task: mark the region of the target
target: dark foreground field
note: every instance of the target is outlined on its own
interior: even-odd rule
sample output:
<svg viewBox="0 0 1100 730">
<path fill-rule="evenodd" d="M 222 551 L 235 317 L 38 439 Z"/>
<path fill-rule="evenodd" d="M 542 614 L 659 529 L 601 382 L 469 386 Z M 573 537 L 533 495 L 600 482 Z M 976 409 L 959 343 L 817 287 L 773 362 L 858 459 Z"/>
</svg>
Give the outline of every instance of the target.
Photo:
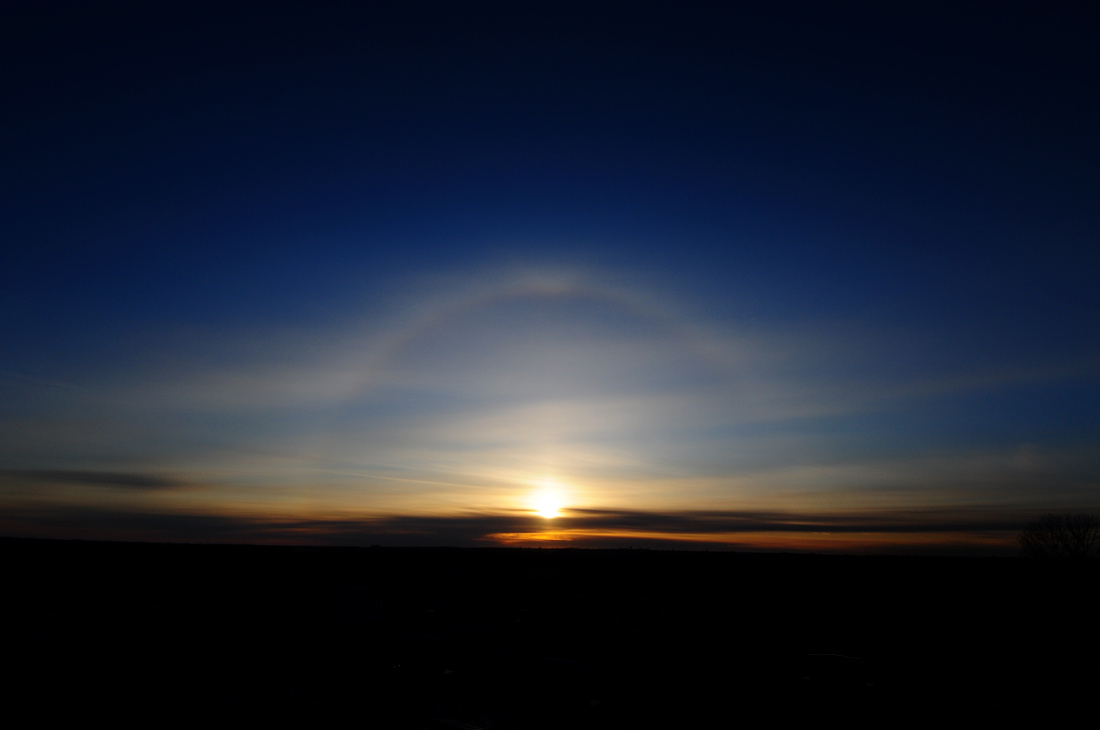
<svg viewBox="0 0 1100 730">
<path fill-rule="evenodd" d="M 3 684 L 5 715 L 27 708 L 43 724 L 51 718 L 148 724 L 173 720 L 290 723 L 389 728 L 532 728 L 727 727 L 749 720 L 780 724 L 831 719 L 870 726 L 902 720 L 995 722 L 1032 714 L 1054 725 L 1092 706 L 1098 688 L 1097 565 L 1047 565 L 1018 559 L 839 557 L 692 552 L 483 549 L 301 548 L 130 544 L 0 540 L 5 582 L 1 588 L 5 667 L 15 669 L 15 680 Z"/>
</svg>

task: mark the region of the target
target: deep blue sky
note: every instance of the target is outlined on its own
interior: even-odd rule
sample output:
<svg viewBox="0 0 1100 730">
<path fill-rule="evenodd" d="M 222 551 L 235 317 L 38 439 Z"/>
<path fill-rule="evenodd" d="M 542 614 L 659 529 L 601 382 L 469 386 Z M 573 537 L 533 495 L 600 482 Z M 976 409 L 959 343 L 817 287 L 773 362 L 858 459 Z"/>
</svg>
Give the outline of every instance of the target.
<svg viewBox="0 0 1100 730">
<path fill-rule="evenodd" d="M 645 515 L 646 539 L 666 537 L 757 545 L 731 519 L 777 534 L 798 515 L 896 532 L 899 518 L 966 544 L 994 543 L 1036 510 L 1096 508 L 1100 393 L 1100 209 L 1097 14 L 1068 3 L 769 4 L 765 9 L 690 2 L 687 6 L 292 3 L 34 3 L 9 3 L 0 18 L 5 130 L 0 142 L 0 227 L 6 250 L 0 290 L 0 420 L 6 533 L 133 537 L 259 539 L 298 520 L 379 542 L 395 519 L 431 518 L 412 541 L 478 540 L 481 522 L 527 508 L 526 491 L 556 492 L 580 535 L 627 535 L 631 514 Z M 693 534 L 676 521 L 689 512 L 708 524 Z M 534 534 L 536 528 L 493 525 L 491 534 Z M 984 538 L 958 536 L 975 533 L 973 513 L 991 521 Z M 393 484 L 445 484 L 444 495 Z"/>
</svg>

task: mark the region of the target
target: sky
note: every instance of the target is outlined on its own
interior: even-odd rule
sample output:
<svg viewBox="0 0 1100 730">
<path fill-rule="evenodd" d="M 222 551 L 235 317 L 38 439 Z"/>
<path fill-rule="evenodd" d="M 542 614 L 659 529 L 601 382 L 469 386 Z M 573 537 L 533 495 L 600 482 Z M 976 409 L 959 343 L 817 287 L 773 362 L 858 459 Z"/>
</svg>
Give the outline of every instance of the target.
<svg viewBox="0 0 1100 730">
<path fill-rule="evenodd" d="M 1100 14 L 1074 3 L 793 3 L 742 4 L 198 2 L 142 3 L 10 2 L 0 12 L 0 80 L 5 107 L 0 153 L 0 536 L 122 540 L 367 545 L 629 547 L 859 553 L 1014 554 L 1018 528 L 1042 512 L 1100 510 L 1100 107 Z"/>
</svg>

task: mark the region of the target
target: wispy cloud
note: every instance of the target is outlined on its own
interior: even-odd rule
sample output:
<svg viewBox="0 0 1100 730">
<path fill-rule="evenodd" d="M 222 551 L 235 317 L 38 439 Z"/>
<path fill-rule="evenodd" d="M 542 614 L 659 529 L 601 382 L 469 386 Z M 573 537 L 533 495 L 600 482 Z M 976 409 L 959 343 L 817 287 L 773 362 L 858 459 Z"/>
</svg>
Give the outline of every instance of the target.
<svg viewBox="0 0 1100 730">
<path fill-rule="evenodd" d="M 560 275 L 496 272 L 447 279 L 395 298 L 382 313 L 330 322 L 323 327 L 164 337 L 165 342 L 134 349 L 124 363 L 83 373 L 74 389 L 33 382 L 0 422 L 3 480 L 24 485 L 28 505 L 77 498 L 83 509 L 102 503 L 165 514 L 173 495 L 187 493 L 187 514 L 253 516 L 270 535 L 388 534 L 468 541 L 533 530 L 503 512 L 521 503 L 535 481 L 552 477 L 569 489 L 573 512 L 559 524 L 581 532 L 643 530 L 668 535 L 748 534 L 807 532 L 791 523 L 761 515 L 792 515 L 816 529 L 853 533 L 862 522 L 816 524 L 811 517 L 868 508 L 884 516 L 894 510 L 981 503 L 1011 512 L 1044 503 L 1060 507 L 1093 505 L 1098 464 L 1087 443 L 1051 442 L 1027 416 L 1028 401 L 1011 424 L 1016 431 L 980 442 L 998 423 L 958 427 L 971 414 L 959 394 L 994 392 L 1000 403 L 1012 402 L 1014 388 L 1088 377 L 1089 363 L 926 364 L 927 339 L 840 323 L 735 324 L 714 321 L 637 282 L 576 270 Z M 405 516 L 347 525 L 302 522 L 284 534 L 284 521 L 296 509 L 301 520 L 349 514 L 440 516 L 439 529 Z M 252 522 L 238 521 L 227 534 L 250 536 Z M 482 510 L 464 522 L 455 516 L 464 509 Z M 888 521 L 866 529 L 893 533 Z"/>
</svg>

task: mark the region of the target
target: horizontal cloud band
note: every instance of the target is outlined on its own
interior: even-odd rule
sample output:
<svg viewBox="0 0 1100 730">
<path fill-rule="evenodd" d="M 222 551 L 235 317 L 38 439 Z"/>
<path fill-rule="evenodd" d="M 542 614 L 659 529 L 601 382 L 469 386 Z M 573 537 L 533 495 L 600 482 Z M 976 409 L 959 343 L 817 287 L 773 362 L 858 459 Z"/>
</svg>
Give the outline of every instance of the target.
<svg viewBox="0 0 1100 730">
<path fill-rule="evenodd" d="M 95 534 L 115 539 L 148 539 L 209 542 L 294 543 L 345 545 L 368 545 L 373 544 L 483 546 L 487 544 L 516 544 L 509 536 L 524 536 L 593 545 L 617 535 L 643 537 L 649 541 L 674 540 L 679 547 L 703 546 L 722 537 L 785 533 L 802 534 L 952 535 L 999 534 L 1007 546 L 1016 532 L 1031 518 L 1030 514 L 1007 515 L 926 510 L 873 516 L 842 514 L 806 519 L 794 514 L 746 511 L 702 511 L 671 513 L 612 510 L 571 510 L 561 517 L 550 520 L 525 513 L 465 514 L 453 516 L 394 515 L 358 518 L 294 520 L 262 519 L 203 514 L 143 513 L 72 507 L 24 509 L 0 519 L 0 530 L 9 535 L 50 533 L 57 537 L 82 537 L 82 526 L 95 525 Z"/>
</svg>

